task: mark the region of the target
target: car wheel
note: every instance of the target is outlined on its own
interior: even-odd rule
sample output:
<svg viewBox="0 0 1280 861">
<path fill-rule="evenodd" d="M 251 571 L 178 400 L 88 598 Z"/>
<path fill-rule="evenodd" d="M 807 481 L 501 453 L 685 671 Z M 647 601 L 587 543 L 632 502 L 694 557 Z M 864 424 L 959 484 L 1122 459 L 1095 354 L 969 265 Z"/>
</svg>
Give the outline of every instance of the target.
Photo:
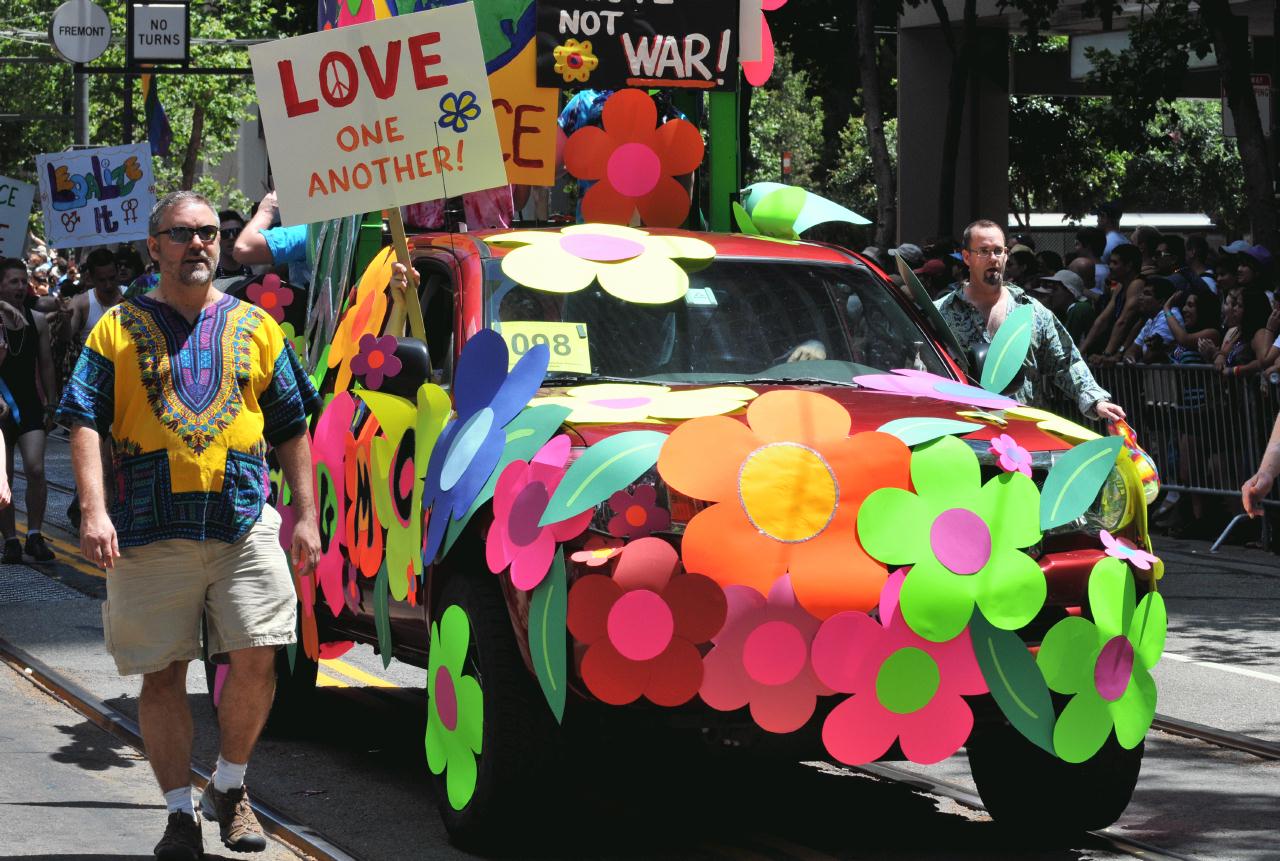
<svg viewBox="0 0 1280 861">
<path fill-rule="evenodd" d="M 1110 826 L 1124 813 L 1134 791 L 1144 752 L 1144 742 L 1129 750 L 1120 746 L 1113 734 L 1094 757 L 1080 764 L 1068 763 L 1034 745 L 1010 725 L 1003 723 L 976 726 L 967 751 L 973 779 L 991 817 L 1005 829 L 1039 837 L 1069 836 Z"/>
<path fill-rule="evenodd" d="M 291 668 L 288 648 L 279 648 L 275 655 L 276 685 L 272 708 L 268 719 L 267 730 L 274 732 L 287 731 L 295 721 L 303 719 L 313 702 L 319 663 L 307 657 L 299 641 L 296 647 L 296 655 Z M 229 665 L 212 661 L 208 653 L 207 622 L 202 618 L 202 660 L 205 672 L 206 686 L 212 711 L 216 714 Z"/>
<path fill-rule="evenodd" d="M 557 763 L 560 755 L 560 729 L 521 655 L 498 580 L 493 576 L 462 573 L 449 577 L 433 610 L 433 631 L 453 605 L 463 609 L 470 628 L 467 652 L 460 672 L 479 683 L 483 705 L 480 753 L 475 758 L 475 788 L 469 799 L 458 810 L 448 797 L 448 764 L 440 775 L 432 775 L 441 817 L 454 845 L 471 849 L 496 848 L 518 839 L 523 830 L 511 826 L 535 817 L 541 802 L 556 794 L 549 790 L 558 777 Z M 437 705 L 428 702 L 429 711 Z"/>
</svg>

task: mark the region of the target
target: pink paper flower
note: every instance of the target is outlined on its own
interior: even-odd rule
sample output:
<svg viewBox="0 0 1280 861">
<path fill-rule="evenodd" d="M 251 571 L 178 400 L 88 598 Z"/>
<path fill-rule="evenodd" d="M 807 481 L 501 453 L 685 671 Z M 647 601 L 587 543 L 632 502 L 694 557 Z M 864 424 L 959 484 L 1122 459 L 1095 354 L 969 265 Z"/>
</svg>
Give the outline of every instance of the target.
<svg viewBox="0 0 1280 861">
<path fill-rule="evenodd" d="M 520 590 L 533 590 L 546 577 L 558 544 L 575 537 L 585 530 L 594 515 L 591 509 L 568 520 L 546 526 L 539 526 L 539 522 L 565 473 L 571 446 L 569 438 L 563 434 L 552 438 L 529 462 L 515 461 L 504 469 L 496 484 L 493 500 L 494 521 L 486 538 L 486 562 L 495 575 L 510 565 L 512 582 Z"/>
<path fill-rule="evenodd" d="M 1032 476 L 1031 455 L 1026 449 L 1019 445 L 1013 437 L 1007 434 L 1000 434 L 990 441 L 990 452 L 997 457 L 999 466 L 1006 472 L 1019 472 L 1028 477 Z"/>
<path fill-rule="evenodd" d="M 937 400 L 999 410 L 1012 408 L 1019 405 L 1016 400 L 931 373 L 907 369 L 897 369 L 887 374 L 880 373 L 861 375 L 853 378 L 854 382 L 863 387 L 890 394 L 931 398 Z"/>
<path fill-rule="evenodd" d="M 711 707 L 721 711 L 733 711 L 749 704 L 752 718 L 762 729 L 777 733 L 790 733 L 804 726 L 814 712 L 817 696 L 834 693 L 816 677 L 809 659 L 809 649 L 820 623 L 797 603 L 788 575 L 775 581 L 767 600 L 754 589 L 742 586 L 725 587 L 728 610 L 725 625 L 713 640 L 714 648 L 706 655 L 700 697 Z"/>
<path fill-rule="evenodd" d="M 1114 558 L 1130 563 L 1135 567 L 1144 571 L 1150 570 L 1152 564 L 1159 561 L 1156 556 L 1144 550 L 1137 548 L 1133 542 L 1125 538 L 1113 536 L 1106 530 L 1100 531 L 1100 537 L 1104 545 L 1106 554 Z"/>
<path fill-rule="evenodd" d="M 397 338 L 391 335 L 380 337 L 366 332 L 359 341 L 359 354 L 352 359 L 350 366 L 353 374 L 363 376 L 366 387 L 373 389 L 380 389 L 385 378 L 397 376 L 402 368 L 402 362 L 394 355 L 397 345 Z"/>
<path fill-rule="evenodd" d="M 245 293 L 251 302 L 264 310 L 278 323 L 283 322 L 285 317 L 285 308 L 293 303 L 294 297 L 294 291 L 283 285 L 280 278 L 272 272 L 263 277 L 262 281 L 250 284 Z"/>
<path fill-rule="evenodd" d="M 946 759 L 963 745 L 973 727 L 973 714 L 962 696 L 985 693 L 988 689 L 974 655 L 968 628 L 953 639 L 938 644 L 919 637 L 906 625 L 897 609 L 898 596 L 905 574 L 901 570 L 890 577 L 881 596 L 880 623 L 859 612 L 844 612 L 826 619 L 812 643 L 812 664 L 818 679 L 838 691 L 854 694 L 830 712 L 823 726 L 823 740 L 828 752 L 838 761 L 855 765 L 877 760 L 897 739 L 906 758 L 925 765 Z"/>
<path fill-rule="evenodd" d="M 571 560 L 592 567 L 600 567 L 623 551 L 623 542 L 594 535 L 587 539 L 584 549 L 570 555 Z"/>
<path fill-rule="evenodd" d="M 625 490 L 616 491 L 611 497 L 608 504 L 615 515 L 608 521 L 608 529 L 611 534 L 627 538 L 640 538 L 668 528 L 671 522 L 670 513 L 656 504 L 656 487 L 647 484 L 636 486 L 634 493 L 629 493 Z"/>
</svg>

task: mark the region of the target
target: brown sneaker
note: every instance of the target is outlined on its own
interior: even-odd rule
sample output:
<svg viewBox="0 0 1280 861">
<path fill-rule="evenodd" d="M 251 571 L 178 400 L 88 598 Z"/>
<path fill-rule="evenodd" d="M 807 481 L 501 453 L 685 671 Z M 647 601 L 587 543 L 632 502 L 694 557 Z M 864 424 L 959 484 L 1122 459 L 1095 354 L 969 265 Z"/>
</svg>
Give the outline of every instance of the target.
<svg viewBox="0 0 1280 861">
<path fill-rule="evenodd" d="M 242 786 L 224 793 L 217 791 L 211 780 L 201 797 L 200 808 L 205 818 L 218 823 L 221 839 L 225 847 L 234 851 L 247 852 L 263 851 L 267 844 L 264 832 L 252 809 L 246 788 Z"/>
<path fill-rule="evenodd" d="M 176 811 L 168 816 L 167 825 L 163 836 L 154 849 L 154 857 L 163 861 L 199 861 L 203 855 L 201 828 L 198 819 L 182 811 Z"/>
</svg>

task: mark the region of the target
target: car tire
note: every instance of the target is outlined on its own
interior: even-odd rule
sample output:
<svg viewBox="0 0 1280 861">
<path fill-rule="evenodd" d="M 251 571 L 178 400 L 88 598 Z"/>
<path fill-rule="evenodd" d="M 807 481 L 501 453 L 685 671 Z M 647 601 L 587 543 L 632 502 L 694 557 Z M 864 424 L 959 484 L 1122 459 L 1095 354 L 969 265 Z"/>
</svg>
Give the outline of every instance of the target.
<svg viewBox="0 0 1280 861">
<path fill-rule="evenodd" d="M 1107 827 L 1120 818 L 1129 803 L 1139 775 L 1145 744 L 1140 742 L 1133 750 L 1121 747 L 1112 734 L 1094 757 L 1080 764 L 1066 762 L 1034 745 L 1006 722 L 976 726 L 967 750 L 972 776 L 986 808 L 996 823 L 1006 830 L 1037 838 L 1068 837 Z"/>
<path fill-rule="evenodd" d="M 288 731 L 295 722 L 304 718 L 313 704 L 319 663 L 306 656 L 300 641 L 296 646 L 296 656 L 291 669 L 287 647 L 278 648 L 275 655 L 276 683 L 273 701 L 266 728 L 269 732 L 279 733 Z M 212 662 L 208 653 L 207 636 L 207 624 L 202 617 L 202 660 L 211 709 L 216 715 L 220 673 L 225 676 L 229 665 Z"/>
<path fill-rule="evenodd" d="M 561 756 L 561 731 L 533 676 L 521 656 L 499 581 L 486 573 L 482 576 L 472 573 L 453 573 L 444 585 L 431 617 L 437 624 L 448 607 L 458 605 L 465 611 L 472 630 L 463 672 L 479 680 L 483 701 L 483 728 L 475 791 L 464 808 L 456 811 L 447 799 L 446 774 L 431 775 L 442 820 L 454 846 L 471 850 L 491 850 L 507 846 L 529 833 L 513 825 L 535 821 L 542 803 L 552 801 L 556 795 L 552 788 L 560 776 L 557 766 Z"/>
</svg>

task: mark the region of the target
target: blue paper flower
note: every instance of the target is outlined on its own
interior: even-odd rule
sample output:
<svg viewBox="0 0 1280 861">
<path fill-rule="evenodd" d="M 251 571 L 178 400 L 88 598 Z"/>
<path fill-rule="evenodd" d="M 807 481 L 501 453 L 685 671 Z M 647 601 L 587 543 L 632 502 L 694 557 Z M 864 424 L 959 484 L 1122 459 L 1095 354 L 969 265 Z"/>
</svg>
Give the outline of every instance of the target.
<svg viewBox="0 0 1280 861">
<path fill-rule="evenodd" d="M 474 92 L 464 90 L 461 94 L 447 93 L 441 98 L 439 105 L 443 113 L 438 122 L 441 128 L 451 129 L 460 134 L 464 133 L 468 130 L 470 122 L 480 118 L 482 111 Z"/>
<path fill-rule="evenodd" d="M 444 429 L 431 454 L 424 485 L 424 508 L 430 507 L 427 537 L 423 552 L 424 564 L 429 564 L 439 550 L 450 519 L 462 519 L 497 466 L 505 446 L 505 426 L 521 412 L 541 385 L 551 356 L 545 344 L 530 349 L 508 373 L 508 351 L 503 337 L 485 328 L 468 339 L 459 359 L 453 387 L 457 416 Z"/>
</svg>

